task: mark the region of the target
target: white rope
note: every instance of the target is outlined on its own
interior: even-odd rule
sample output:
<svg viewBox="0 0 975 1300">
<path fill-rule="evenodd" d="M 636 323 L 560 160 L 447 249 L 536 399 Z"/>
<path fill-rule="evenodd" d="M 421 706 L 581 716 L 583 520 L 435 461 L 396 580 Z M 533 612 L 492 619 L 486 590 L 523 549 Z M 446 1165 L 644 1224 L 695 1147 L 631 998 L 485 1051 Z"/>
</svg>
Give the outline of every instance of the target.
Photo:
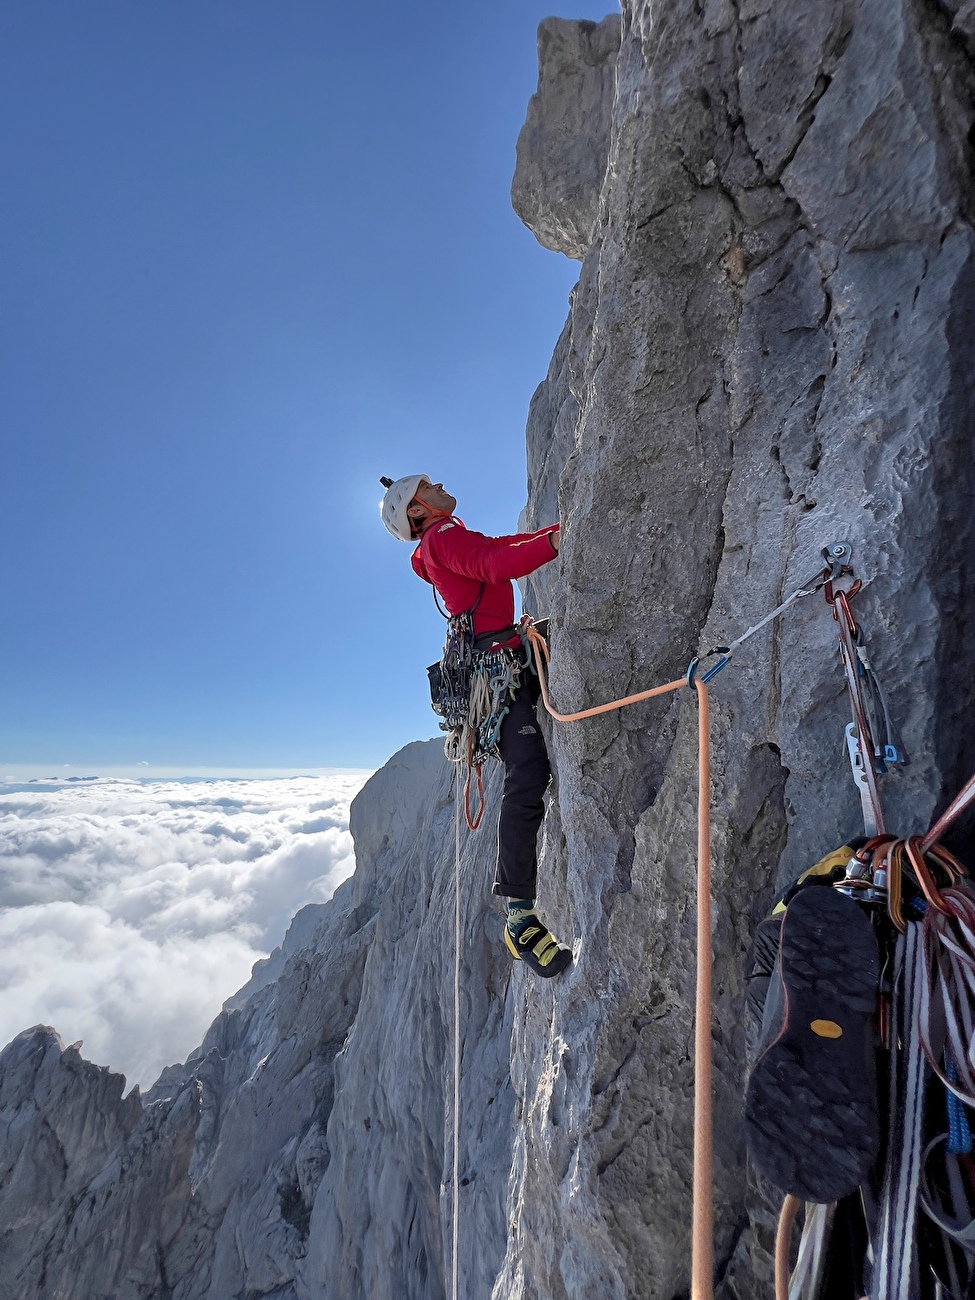
<svg viewBox="0 0 975 1300">
<path fill-rule="evenodd" d="M 500 758 L 499 741 L 500 726 L 521 683 L 522 667 L 508 651 L 476 652 L 470 680 L 469 705 L 464 722 L 448 731 L 444 743 L 445 757 L 452 763 L 478 766 L 488 757 Z"/>
<path fill-rule="evenodd" d="M 878 1229 L 879 1242 L 875 1254 L 877 1262 L 870 1293 L 874 1300 L 901 1300 L 914 1294 L 917 1273 L 915 1260 L 917 1204 L 921 1170 L 925 1058 L 921 1046 L 919 1025 L 926 1022 L 929 1012 L 928 992 L 922 974 L 924 959 L 920 924 L 908 923 L 906 932 L 897 939 L 893 995 L 891 1002 L 890 1083 L 889 1113 L 891 1122 L 884 1185 L 881 1198 L 881 1219 Z"/>
<path fill-rule="evenodd" d="M 941 890 L 941 897 L 948 910 L 946 915 L 929 906 L 924 919 L 925 961 L 922 969 L 925 991 L 936 1010 L 935 1016 L 922 1019 L 922 1045 L 929 1062 L 942 1082 L 968 1106 L 975 1105 L 975 900 L 966 890 L 955 887 Z M 943 1040 L 946 1036 L 959 1073 L 956 1082 L 948 1079 L 941 1062 Z M 932 1035 L 932 1020 L 942 1028 L 939 1036 Z"/>
<path fill-rule="evenodd" d="M 452 1185 L 452 1237 L 451 1290 L 452 1300 L 459 1300 L 459 1283 L 458 1245 L 459 1241 L 459 1190 L 460 1086 L 461 1067 L 460 1054 L 460 964 L 461 942 L 461 890 L 460 885 L 462 784 L 457 771 L 454 777 L 455 799 L 454 940 L 453 1003 L 453 1116 L 452 1152 L 453 1160 Z"/>
<path fill-rule="evenodd" d="M 796 1263 L 789 1281 L 789 1300 L 815 1300 L 819 1293 L 827 1246 L 835 1208 L 834 1204 L 806 1203 L 805 1216 Z"/>
</svg>

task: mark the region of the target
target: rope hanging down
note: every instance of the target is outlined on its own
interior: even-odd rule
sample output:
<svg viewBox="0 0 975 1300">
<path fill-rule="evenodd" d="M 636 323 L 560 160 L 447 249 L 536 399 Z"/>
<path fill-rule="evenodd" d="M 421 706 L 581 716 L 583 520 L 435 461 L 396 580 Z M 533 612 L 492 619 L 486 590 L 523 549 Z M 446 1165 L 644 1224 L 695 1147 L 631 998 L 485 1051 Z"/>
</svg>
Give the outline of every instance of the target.
<svg viewBox="0 0 975 1300">
<path fill-rule="evenodd" d="M 693 663 L 687 676 L 650 690 L 574 714 L 559 714 L 550 704 L 545 667 L 549 657 L 547 645 L 528 617 L 522 621 L 533 649 L 545 708 L 557 720 L 568 723 L 671 692 L 693 683 L 699 703 L 698 749 L 697 939 L 695 1018 L 695 1062 L 691 1300 L 712 1300 L 714 1260 L 713 1252 L 712 1095 L 711 1011 L 712 987 L 710 834 L 710 761 L 708 689 L 702 680 L 695 676 Z"/>
<path fill-rule="evenodd" d="M 453 988 L 453 1089 L 452 1168 L 452 1236 L 451 1267 L 451 1300 L 459 1300 L 459 1160 L 461 1052 L 460 1014 L 461 895 L 461 833 L 460 829 L 461 807 L 461 794 L 459 773 L 454 774 L 454 839 L 455 843 L 454 880 L 454 953 Z"/>
</svg>

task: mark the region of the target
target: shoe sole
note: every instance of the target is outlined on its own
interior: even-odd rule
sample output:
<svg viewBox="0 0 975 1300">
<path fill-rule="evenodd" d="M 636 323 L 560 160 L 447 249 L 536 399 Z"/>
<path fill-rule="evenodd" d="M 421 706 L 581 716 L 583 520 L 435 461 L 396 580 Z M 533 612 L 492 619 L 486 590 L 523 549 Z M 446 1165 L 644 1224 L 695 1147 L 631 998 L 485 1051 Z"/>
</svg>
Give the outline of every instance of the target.
<svg viewBox="0 0 975 1300">
<path fill-rule="evenodd" d="M 756 1061 L 745 1096 L 746 1143 L 753 1166 L 777 1187 L 807 1202 L 828 1203 L 842 1199 L 865 1181 L 876 1161 L 880 1142 L 872 1020 L 876 1010 L 880 956 L 872 925 L 858 903 L 828 887 L 803 889 L 789 904 L 783 923 L 779 964 L 785 1015 L 781 1030 Z"/>
<path fill-rule="evenodd" d="M 537 975 L 542 978 L 551 978 L 563 972 L 572 963 L 572 952 L 562 946 L 552 959 L 546 966 L 542 966 L 532 954 L 528 955 L 518 950 L 509 930 L 505 926 L 504 935 L 504 940 L 510 954 L 515 960 L 522 961 Z"/>
</svg>

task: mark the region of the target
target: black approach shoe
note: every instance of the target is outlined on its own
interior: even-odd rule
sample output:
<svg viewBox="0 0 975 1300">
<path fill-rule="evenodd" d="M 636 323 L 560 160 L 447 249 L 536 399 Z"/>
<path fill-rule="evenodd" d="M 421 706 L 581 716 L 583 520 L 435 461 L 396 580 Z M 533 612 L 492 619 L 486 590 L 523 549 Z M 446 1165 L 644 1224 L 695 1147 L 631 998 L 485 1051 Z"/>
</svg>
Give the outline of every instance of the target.
<svg viewBox="0 0 975 1300">
<path fill-rule="evenodd" d="M 831 888 L 815 888 L 798 893 L 789 904 L 782 925 L 779 957 L 769 988 L 758 1055 L 748 1083 L 745 1106 L 746 1144 L 754 1167 L 780 1189 L 808 1202 L 831 1203 L 848 1195 L 867 1179 L 878 1155 L 879 1133 L 874 1024 L 879 980 L 879 951 L 873 928 L 865 912 L 851 898 Z"/>
<path fill-rule="evenodd" d="M 562 973 L 572 962 L 571 951 L 559 943 L 533 911 L 518 917 L 516 930 L 506 923 L 504 931 L 504 941 L 511 955 L 517 960 L 524 961 L 539 977 L 550 978 Z"/>
</svg>

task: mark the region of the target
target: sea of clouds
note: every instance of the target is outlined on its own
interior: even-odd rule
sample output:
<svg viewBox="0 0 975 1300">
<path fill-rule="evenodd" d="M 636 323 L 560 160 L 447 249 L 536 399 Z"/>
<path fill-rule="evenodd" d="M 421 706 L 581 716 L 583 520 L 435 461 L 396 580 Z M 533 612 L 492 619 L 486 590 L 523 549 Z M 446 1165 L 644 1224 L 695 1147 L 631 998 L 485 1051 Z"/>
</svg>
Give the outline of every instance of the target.
<svg viewBox="0 0 975 1300">
<path fill-rule="evenodd" d="M 266 780 L 209 780 L 196 782 L 108 780 L 56 786 L 0 787 L 0 1046 L 34 1023 L 52 1024 L 67 1043 L 84 1040 L 84 1057 L 124 1073 L 130 1084 L 150 1085 L 165 1065 L 183 1060 L 198 1043 L 225 1000 L 247 981 L 253 964 L 281 943 L 292 915 L 305 903 L 325 901 L 354 867 L 348 807 L 369 773 Z"/>
</svg>

